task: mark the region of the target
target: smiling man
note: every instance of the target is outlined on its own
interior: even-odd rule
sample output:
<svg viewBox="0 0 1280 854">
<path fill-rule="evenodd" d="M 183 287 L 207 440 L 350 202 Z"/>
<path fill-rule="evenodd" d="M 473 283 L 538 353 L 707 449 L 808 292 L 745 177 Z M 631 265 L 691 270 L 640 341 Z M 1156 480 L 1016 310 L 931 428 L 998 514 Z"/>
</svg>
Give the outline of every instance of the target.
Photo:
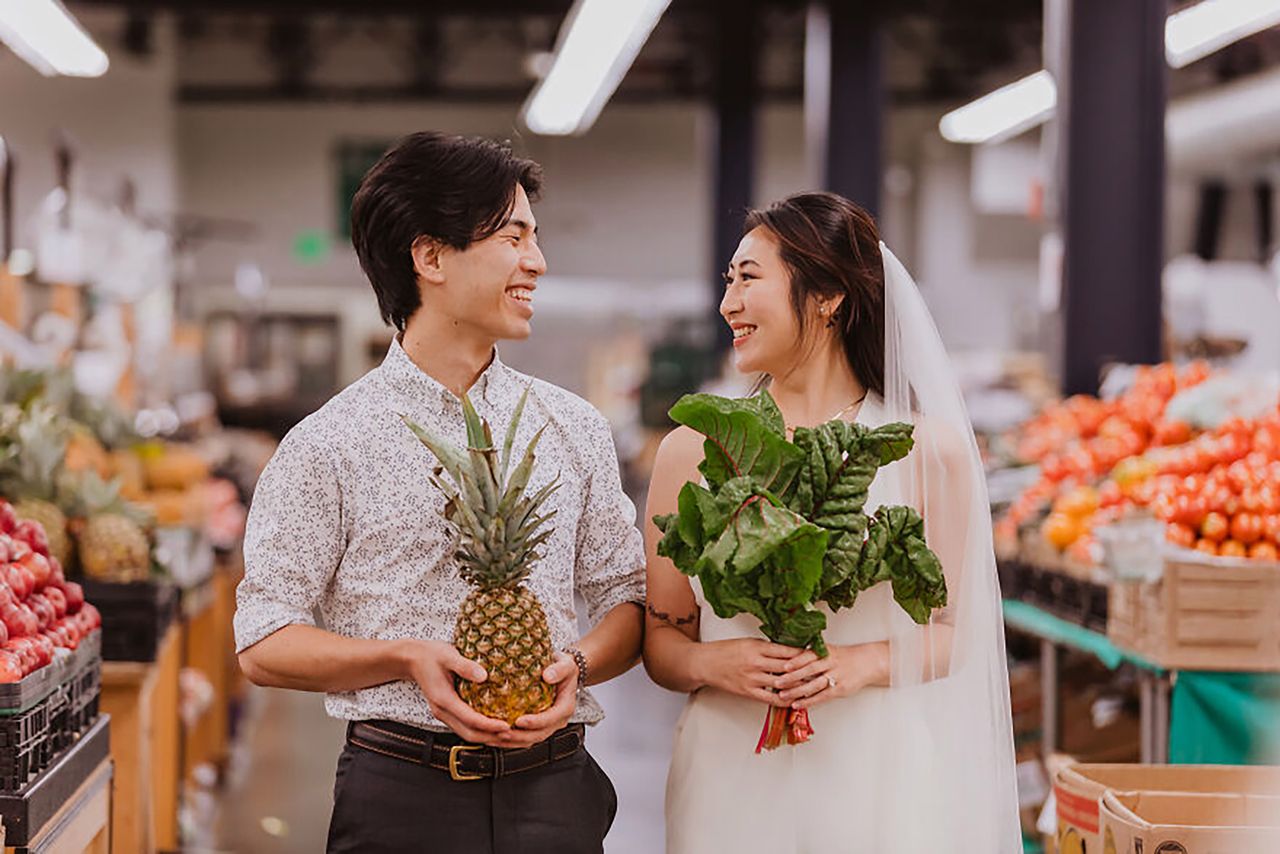
<svg viewBox="0 0 1280 854">
<path fill-rule="evenodd" d="M 327 712 L 348 722 L 347 744 L 339 758 L 328 844 L 329 852 L 437 852 L 441 854 L 598 853 L 618 806 L 612 785 L 584 748 L 585 727 L 604 715 L 586 687 L 623 673 L 637 661 L 641 646 L 644 558 L 633 506 L 623 493 L 608 423 L 591 405 L 561 388 L 526 377 L 499 361 L 496 343 L 530 336 L 537 282 L 546 270 L 531 204 L 541 185 L 540 167 L 490 140 L 418 132 L 398 142 L 365 176 L 352 204 L 353 243 L 385 320 L 399 331 L 382 365 L 344 390 L 288 433 L 258 482 L 245 541 L 246 574 L 237 591 L 236 636 L 241 667 L 255 684 L 327 693 Z M 545 423 L 532 488 L 559 476 L 560 486 L 549 501 L 555 531 L 526 582 L 546 612 L 558 658 L 543 674 L 557 695 L 552 708 L 509 724 L 474 712 L 455 692 L 456 677 L 480 682 L 487 674 L 450 644 L 459 607 L 468 593 L 455 559 L 456 539 L 442 517 L 443 497 L 427 480 L 437 462 L 402 423 L 399 413 L 464 446 L 463 393 L 483 416 L 503 431 L 530 382 L 518 445 Z M 584 598 L 594 628 L 579 639 L 574 594 Z"/>
</svg>

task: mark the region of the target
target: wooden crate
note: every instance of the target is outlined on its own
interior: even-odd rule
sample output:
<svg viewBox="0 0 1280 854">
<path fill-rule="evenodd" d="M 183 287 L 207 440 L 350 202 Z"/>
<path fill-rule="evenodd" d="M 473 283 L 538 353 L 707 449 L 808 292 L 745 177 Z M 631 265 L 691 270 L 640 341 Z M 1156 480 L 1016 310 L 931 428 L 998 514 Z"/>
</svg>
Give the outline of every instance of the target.
<svg viewBox="0 0 1280 854">
<path fill-rule="evenodd" d="M 1108 637 L 1117 645 L 1133 651 L 1166 668 L 1184 670 L 1280 671 L 1280 565 L 1239 559 L 1186 557 L 1166 558 L 1163 579 L 1153 583 L 1111 581 L 1108 598 Z"/>
</svg>

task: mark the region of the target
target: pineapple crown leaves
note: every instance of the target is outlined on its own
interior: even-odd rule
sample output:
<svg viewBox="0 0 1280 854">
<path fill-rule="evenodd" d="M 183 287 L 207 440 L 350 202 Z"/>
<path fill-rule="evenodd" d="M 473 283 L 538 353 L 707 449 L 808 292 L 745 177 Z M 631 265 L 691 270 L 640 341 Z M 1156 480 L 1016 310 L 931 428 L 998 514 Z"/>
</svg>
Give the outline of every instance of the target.
<svg viewBox="0 0 1280 854">
<path fill-rule="evenodd" d="M 69 432 L 67 422 L 53 408 L 35 401 L 25 410 L 6 409 L 1 440 L 6 446 L 7 452 L 0 467 L 0 485 L 7 495 L 54 500 L 58 491 L 58 482 L 63 465 Z"/>
<path fill-rule="evenodd" d="M 554 532 L 544 526 L 554 517 L 555 511 L 541 512 L 547 500 L 560 487 L 558 477 L 531 495 L 525 494 L 536 462 L 536 448 L 546 427 L 540 428 L 528 444 L 519 462 L 511 469 L 513 443 L 529 392 L 527 388 L 517 405 L 507 429 L 500 458 L 488 422 L 480 417 L 465 394 L 462 399 L 468 446 L 464 451 L 401 414 L 401 419 L 420 442 L 434 455 L 440 465 L 429 479 L 447 497 L 443 514 L 461 535 L 457 556 L 462 563 L 462 575 L 469 581 L 491 587 L 516 584 L 527 576 L 540 555 L 537 550 Z"/>
</svg>

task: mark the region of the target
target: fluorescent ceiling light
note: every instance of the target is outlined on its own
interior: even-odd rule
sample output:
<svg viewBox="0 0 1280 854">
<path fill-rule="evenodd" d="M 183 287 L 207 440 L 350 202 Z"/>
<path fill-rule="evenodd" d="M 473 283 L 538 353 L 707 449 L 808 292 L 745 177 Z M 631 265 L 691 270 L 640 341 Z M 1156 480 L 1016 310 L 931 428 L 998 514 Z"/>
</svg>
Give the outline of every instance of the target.
<svg viewBox="0 0 1280 854">
<path fill-rule="evenodd" d="M 1205 0 L 1171 15 L 1167 20 L 1165 32 L 1166 58 L 1171 67 L 1181 68 L 1236 41 L 1280 23 L 1280 0 Z"/>
<path fill-rule="evenodd" d="M 943 138 L 953 142 L 970 143 L 996 142 L 1009 138 L 1047 120 L 1056 106 L 1056 86 L 1049 72 L 1042 70 L 1001 88 L 943 116 L 938 125 Z"/>
<path fill-rule="evenodd" d="M 107 55 L 90 37 L 58 0 L 0 0 L 0 39 L 21 58 L 46 76 L 64 75 L 86 77 L 99 77 L 107 71 L 109 63 Z"/>
<path fill-rule="evenodd" d="M 565 135 L 582 133 L 590 128 L 624 76 L 671 0 L 577 0 L 563 25 L 552 68 L 532 92 L 522 111 L 523 121 L 532 132 L 544 135 Z"/>
<path fill-rule="evenodd" d="M 1280 23 L 1280 0 L 1203 0 L 1168 17 L 1165 29 L 1166 56 L 1168 64 L 1176 68 L 1183 67 L 1236 41 Z M 1056 90 L 1051 76 L 1043 70 L 942 116 L 939 125 L 941 136 L 952 142 L 975 143 L 996 142 L 1009 138 L 1049 119 L 1056 107 Z"/>
</svg>

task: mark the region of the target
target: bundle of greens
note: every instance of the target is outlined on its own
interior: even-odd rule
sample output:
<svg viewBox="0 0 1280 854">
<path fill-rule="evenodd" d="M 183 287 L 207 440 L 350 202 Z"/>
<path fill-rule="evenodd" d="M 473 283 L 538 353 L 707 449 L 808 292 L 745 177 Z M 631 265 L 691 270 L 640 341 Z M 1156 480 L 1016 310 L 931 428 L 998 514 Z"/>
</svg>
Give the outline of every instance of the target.
<svg viewBox="0 0 1280 854">
<path fill-rule="evenodd" d="M 888 580 L 896 601 L 918 624 L 927 622 L 932 610 L 946 605 L 946 586 L 939 560 L 925 542 L 923 521 L 914 508 L 882 505 L 869 517 L 864 511 L 870 485 L 880 467 L 905 457 L 913 446 L 912 425 L 894 422 L 875 429 L 837 420 L 812 428 L 797 428 L 792 442 L 787 440 L 782 415 L 767 390 L 754 397 L 736 400 L 706 394 L 686 395 L 669 411 L 672 419 L 705 435 L 703 462 L 698 466 L 706 484 L 686 483 L 678 496 L 678 512 L 653 519 L 664 535 L 657 552 L 671 559 L 682 573 L 700 580 L 705 598 L 721 619 L 748 612 L 760 621 L 762 633 L 772 642 L 829 654 L 822 637 L 827 615 L 816 606 L 824 602 L 832 611 L 852 606 L 859 592 Z M 770 707 L 756 752 L 806 741 L 813 732 L 806 711 Z"/>
</svg>

